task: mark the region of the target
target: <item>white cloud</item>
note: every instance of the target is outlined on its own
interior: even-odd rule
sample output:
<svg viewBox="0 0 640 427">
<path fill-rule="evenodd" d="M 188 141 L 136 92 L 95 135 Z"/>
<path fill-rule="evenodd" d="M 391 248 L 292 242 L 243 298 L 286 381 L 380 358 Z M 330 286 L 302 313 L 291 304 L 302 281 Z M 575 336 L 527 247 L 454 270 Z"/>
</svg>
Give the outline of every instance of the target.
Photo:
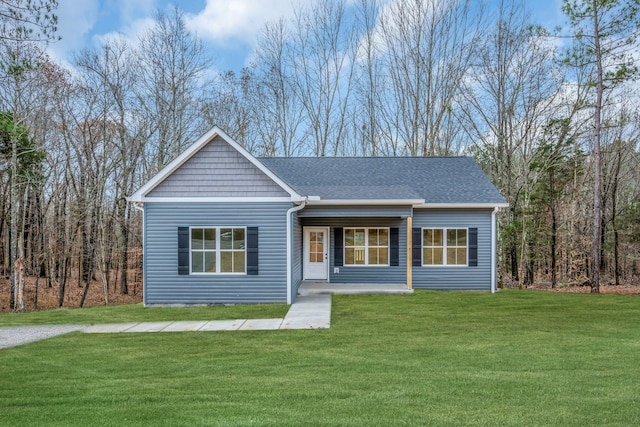
<svg viewBox="0 0 640 427">
<path fill-rule="evenodd" d="M 99 0 L 85 0 L 81 1 L 73 0 L 59 0 L 58 7 L 56 14 L 58 17 L 58 30 L 57 34 L 63 38 L 59 41 L 55 42 L 50 45 L 48 50 L 54 58 L 65 58 L 85 45 L 86 36 L 89 34 L 97 22 L 99 9 Z"/>
<path fill-rule="evenodd" d="M 116 5 L 120 18 L 121 25 L 125 26 L 133 24 L 143 17 L 148 17 L 153 16 L 153 12 L 157 9 L 156 0 L 116 0 Z"/>
<path fill-rule="evenodd" d="M 249 45 L 255 45 L 258 35 L 266 22 L 283 17 L 292 16 L 294 8 L 290 0 L 207 0 L 205 9 L 196 15 L 187 15 L 186 20 L 189 28 L 203 38 L 211 39 L 216 42 L 222 44 L 228 41 L 242 41 Z"/>
<path fill-rule="evenodd" d="M 110 40 L 124 40 L 132 47 L 137 47 L 139 43 L 139 36 L 150 27 L 154 25 L 154 20 L 150 17 L 149 17 L 132 20 L 117 30 L 102 34 L 97 34 L 93 36 L 93 41 L 96 46 L 99 46 Z"/>
</svg>

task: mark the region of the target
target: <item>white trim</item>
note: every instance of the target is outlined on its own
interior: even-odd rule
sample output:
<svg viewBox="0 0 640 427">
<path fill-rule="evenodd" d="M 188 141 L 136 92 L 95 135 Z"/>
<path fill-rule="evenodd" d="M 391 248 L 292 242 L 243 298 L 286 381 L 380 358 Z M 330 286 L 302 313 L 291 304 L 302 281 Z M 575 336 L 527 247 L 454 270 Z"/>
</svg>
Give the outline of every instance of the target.
<svg viewBox="0 0 640 427">
<path fill-rule="evenodd" d="M 189 226 L 189 275 L 202 276 L 220 276 L 224 275 L 247 276 L 247 226 Z M 245 250 L 232 249 L 230 250 L 226 249 L 225 252 L 244 252 L 244 272 L 224 272 L 220 271 L 221 267 L 221 256 L 222 250 L 220 246 L 221 240 L 220 236 L 222 228 L 227 229 L 244 229 Z M 191 231 L 194 229 L 214 229 L 216 234 L 216 249 L 195 249 L 196 252 L 204 253 L 205 252 L 215 252 L 216 268 L 216 272 L 192 272 L 192 255 L 194 251 L 191 245 Z"/>
<path fill-rule="evenodd" d="M 496 215 L 498 208 L 496 207 L 493 211 L 491 217 L 491 292 L 494 293 L 497 291 L 497 286 L 496 267 L 497 269 L 496 259 L 497 255 L 496 252 L 497 247 L 496 242 Z"/>
<path fill-rule="evenodd" d="M 291 222 L 293 213 L 302 209 L 305 207 L 306 200 L 303 200 L 301 204 L 297 206 L 294 206 L 287 210 L 286 217 L 286 260 L 287 268 L 286 275 L 287 297 L 287 304 L 293 304 L 292 285 L 292 237 Z"/>
<path fill-rule="evenodd" d="M 412 205 L 424 203 L 424 199 L 328 199 L 312 201 L 310 196 L 308 205 L 312 206 L 322 205 L 326 205 L 330 206 L 337 205 L 373 205 L 377 206 L 382 205 Z"/>
<path fill-rule="evenodd" d="M 146 235 L 145 218 L 145 214 L 144 205 L 141 203 L 133 203 L 133 208 L 141 212 L 142 216 L 142 238 L 143 260 L 143 306 L 146 307 L 147 305 L 146 299 L 147 293 L 145 288 L 146 282 L 146 262 L 144 262 L 146 245 L 145 239 Z"/>
<path fill-rule="evenodd" d="M 469 227 L 447 227 L 430 226 L 426 227 L 421 227 L 421 267 L 432 268 L 442 268 L 444 267 L 461 268 L 469 267 Z M 446 232 L 453 229 L 457 230 L 466 229 L 466 238 L 467 242 L 466 247 L 466 264 L 447 264 L 447 251 L 448 247 L 446 243 L 447 239 Z M 442 245 L 443 255 L 443 264 L 424 264 L 424 256 L 423 254 L 425 246 L 423 245 L 424 241 L 424 229 L 438 230 L 442 230 L 443 246 Z M 455 248 L 462 248 L 459 246 L 452 246 Z M 430 246 L 433 248 L 438 246 Z"/>
<path fill-rule="evenodd" d="M 435 209 L 450 208 L 460 209 L 481 208 L 485 209 L 492 208 L 504 208 L 509 207 L 509 203 L 423 203 L 419 204 L 414 204 L 412 208 L 425 209 L 431 208 Z"/>
<path fill-rule="evenodd" d="M 301 200 L 302 198 L 296 191 L 278 177 L 269 169 L 230 137 L 218 127 L 215 126 L 204 134 L 175 159 L 166 166 L 126 200 L 133 202 L 138 201 L 144 201 L 145 196 L 183 164 L 203 147 L 210 142 L 217 136 L 221 138 L 279 186 L 291 196 L 291 200 Z"/>
<path fill-rule="evenodd" d="M 169 203 L 173 202 L 178 203 L 197 203 L 201 202 L 206 203 L 262 203 L 275 202 L 292 203 L 292 197 L 143 197 L 141 202 L 148 203 L 156 202 Z"/>
<path fill-rule="evenodd" d="M 326 226 L 302 226 L 303 240 L 303 258 L 302 262 L 303 274 L 303 280 L 312 280 L 325 281 L 329 282 L 330 264 L 330 227 Z M 313 278 L 309 278 L 306 276 L 307 272 L 304 266 L 307 264 L 308 248 L 307 244 L 309 243 L 307 236 L 307 232 L 312 230 L 322 230 L 324 233 L 324 242 L 323 244 L 325 249 L 324 253 L 326 266 L 325 273 L 325 278 L 317 279 Z"/>
<path fill-rule="evenodd" d="M 343 267 L 390 267 L 390 255 L 391 250 L 390 245 L 390 227 L 359 227 L 343 227 Z M 346 237 L 345 237 L 347 229 L 351 229 L 355 230 L 360 229 L 365 229 L 365 242 L 364 246 L 365 250 L 364 258 L 365 264 L 346 264 Z M 386 229 L 387 231 L 387 264 L 369 264 L 368 256 L 369 252 L 369 235 L 368 231 L 371 229 L 377 229 L 375 230 Z M 385 246 L 374 246 L 374 248 L 380 248 Z M 349 246 L 353 248 L 356 246 Z"/>
</svg>

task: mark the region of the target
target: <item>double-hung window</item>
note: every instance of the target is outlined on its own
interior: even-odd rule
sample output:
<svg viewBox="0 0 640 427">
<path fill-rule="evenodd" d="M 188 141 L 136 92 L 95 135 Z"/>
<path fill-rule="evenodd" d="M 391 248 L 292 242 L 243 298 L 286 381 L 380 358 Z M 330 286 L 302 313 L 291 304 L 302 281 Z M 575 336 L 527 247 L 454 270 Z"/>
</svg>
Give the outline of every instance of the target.
<svg viewBox="0 0 640 427">
<path fill-rule="evenodd" d="M 389 228 L 344 228 L 344 265 L 389 265 Z"/>
<path fill-rule="evenodd" d="M 423 243 L 422 244 L 423 265 L 450 265 L 467 266 L 467 261 L 468 245 L 467 232 L 466 228 L 426 228 L 422 230 Z"/>
<path fill-rule="evenodd" d="M 246 274 L 246 228 L 202 227 L 191 227 L 190 247 L 191 263 L 191 273 L 203 273 Z"/>
</svg>

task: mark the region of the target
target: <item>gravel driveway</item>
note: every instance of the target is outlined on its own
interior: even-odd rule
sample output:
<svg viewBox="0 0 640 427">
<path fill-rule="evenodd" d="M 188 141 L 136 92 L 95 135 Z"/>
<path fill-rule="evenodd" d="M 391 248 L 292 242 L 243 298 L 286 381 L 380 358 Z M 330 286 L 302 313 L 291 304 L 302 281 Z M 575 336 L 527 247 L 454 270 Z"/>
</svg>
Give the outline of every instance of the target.
<svg viewBox="0 0 640 427">
<path fill-rule="evenodd" d="M 26 326 L 4 327 L 0 327 L 0 349 L 12 347 L 32 342 L 54 337 L 60 335 L 84 329 L 87 325 L 42 325 L 40 326 Z"/>
</svg>

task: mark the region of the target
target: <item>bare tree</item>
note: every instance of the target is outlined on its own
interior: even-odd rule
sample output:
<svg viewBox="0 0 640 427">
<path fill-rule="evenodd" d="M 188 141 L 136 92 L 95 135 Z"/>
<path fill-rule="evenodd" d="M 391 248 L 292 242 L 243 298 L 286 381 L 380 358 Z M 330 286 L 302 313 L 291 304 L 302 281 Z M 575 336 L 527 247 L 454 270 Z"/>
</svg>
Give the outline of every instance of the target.
<svg viewBox="0 0 640 427">
<path fill-rule="evenodd" d="M 380 14 L 382 7 L 378 0 L 359 0 L 356 5 L 354 16 L 357 33 L 360 37 L 355 58 L 355 64 L 354 95 L 355 101 L 352 106 L 354 113 L 354 132 L 352 138 L 360 154 L 373 156 L 397 154 L 397 147 L 393 145 L 393 140 L 383 133 L 381 118 L 385 115 L 385 87 L 384 50 L 378 27 Z"/>
<path fill-rule="evenodd" d="M 169 15 L 159 10 L 155 14 L 154 25 L 141 35 L 138 52 L 142 89 L 139 93 L 148 116 L 149 123 L 153 123 L 153 133 L 146 152 L 155 159 L 149 172 L 153 173 L 160 169 L 176 156 L 203 131 L 203 123 L 199 107 L 199 101 L 203 92 L 211 83 L 207 77 L 207 71 L 213 61 L 208 55 L 203 42 L 186 28 L 184 12 L 175 6 Z"/>
<path fill-rule="evenodd" d="M 57 7 L 57 0 L 37 0 L 33 1 L 7 0 L 0 3 L 0 83 L 0 110 L 10 111 L 16 125 L 15 129 L 27 129 L 23 122 L 23 115 L 27 110 L 23 96 L 29 81 L 29 72 L 37 67 L 39 58 L 43 51 L 36 45 L 45 44 L 55 37 L 57 18 L 54 12 Z M 9 187 L 10 193 L 10 252 L 11 286 L 10 307 L 14 307 L 14 296 L 16 283 L 14 269 L 16 259 L 23 256 L 19 251 L 18 234 L 19 198 L 17 185 L 19 156 L 18 143 L 24 136 L 13 132 L 11 136 L 11 183 Z"/>
<path fill-rule="evenodd" d="M 111 123 L 113 139 L 115 172 L 111 184 L 116 187 L 113 196 L 118 237 L 119 236 L 118 248 L 120 279 L 120 293 L 124 294 L 128 293 L 128 275 L 129 225 L 130 207 L 126 201 L 126 196 L 132 193 L 139 180 L 140 173 L 139 166 L 150 133 L 150 129 L 143 106 L 139 104 L 139 86 L 136 58 L 130 48 L 124 41 L 117 40 L 106 44 L 97 52 L 85 51 L 76 58 L 77 66 L 99 87 L 103 96 L 100 115 L 105 120 Z"/>
<path fill-rule="evenodd" d="M 294 48 L 290 40 L 290 36 L 285 19 L 281 19 L 275 22 L 266 24 L 254 56 L 254 66 L 258 80 L 254 117 L 260 124 L 257 130 L 263 146 L 261 150 L 264 155 L 269 156 L 281 155 L 286 156 L 292 156 L 297 154 L 300 147 L 300 135 L 303 116 L 303 111 L 300 98 L 296 96 L 292 66 Z"/>
<path fill-rule="evenodd" d="M 527 257 L 527 211 L 531 193 L 535 185 L 535 178 L 532 174 L 531 163 L 534 159 L 534 149 L 543 135 L 546 124 L 561 114 L 560 108 L 563 104 L 556 99 L 563 85 L 563 77 L 555 63 L 556 55 L 544 31 L 531 25 L 530 17 L 521 1 L 502 0 L 499 4 L 493 29 L 478 48 L 467 78 L 464 82 L 463 100 L 459 110 L 466 134 L 474 145 L 473 152 L 480 158 L 485 169 L 510 204 L 505 229 L 507 254 L 511 276 L 516 283 L 520 281 L 519 262 Z M 525 277 L 530 281 L 531 273 Z"/>
<path fill-rule="evenodd" d="M 227 132 L 239 143 L 250 152 L 259 155 L 264 154 L 259 142 L 257 129 L 261 124 L 254 115 L 256 111 L 255 105 L 257 101 L 256 82 L 250 69 L 246 68 L 238 75 L 231 71 L 221 74 L 214 84 L 210 87 L 208 93 L 203 96 L 201 113 L 205 122 L 209 126 L 218 125 Z"/>
<path fill-rule="evenodd" d="M 602 122 L 605 91 L 614 87 L 638 72 L 631 51 L 637 47 L 640 14 L 636 0 L 563 0 L 563 10 L 570 20 L 573 35 L 577 41 L 576 48 L 570 53 L 567 62 L 577 67 L 595 67 L 595 73 L 589 83 L 595 87 L 595 99 L 593 103 L 593 156 L 594 178 L 593 203 L 593 234 L 591 256 L 591 291 L 599 294 L 600 288 L 602 217 L 602 164 L 601 155 Z"/>
<path fill-rule="evenodd" d="M 312 151 L 315 156 L 334 155 L 339 152 L 342 140 L 345 135 L 348 110 L 348 102 L 353 82 L 353 66 L 356 42 L 355 35 L 345 18 L 344 4 L 337 0 L 324 0 L 296 12 L 292 37 L 297 49 L 293 57 L 293 74 L 295 90 L 304 109 L 308 135 L 313 143 Z"/>
<path fill-rule="evenodd" d="M 452 129 L 444 130 L 457 123 L 453 114 L 461 85 L 473 58 L 474 46 L 479 43 L 483 25 L 482 10 L 473 6 L 477 4 L 466 0 L 411 0 L 402 2 L 394 2 L 384 11 L 380 21 L 380 28 L 388 63 L 386 69 L 390 77 L 389 83 L 393 104 L 384 118 L 386 131 L 404 144 L 406 154 L 421 155 L 450 154 L 455 148 L 451 136 L 458 134 Z"/>
</svg>

